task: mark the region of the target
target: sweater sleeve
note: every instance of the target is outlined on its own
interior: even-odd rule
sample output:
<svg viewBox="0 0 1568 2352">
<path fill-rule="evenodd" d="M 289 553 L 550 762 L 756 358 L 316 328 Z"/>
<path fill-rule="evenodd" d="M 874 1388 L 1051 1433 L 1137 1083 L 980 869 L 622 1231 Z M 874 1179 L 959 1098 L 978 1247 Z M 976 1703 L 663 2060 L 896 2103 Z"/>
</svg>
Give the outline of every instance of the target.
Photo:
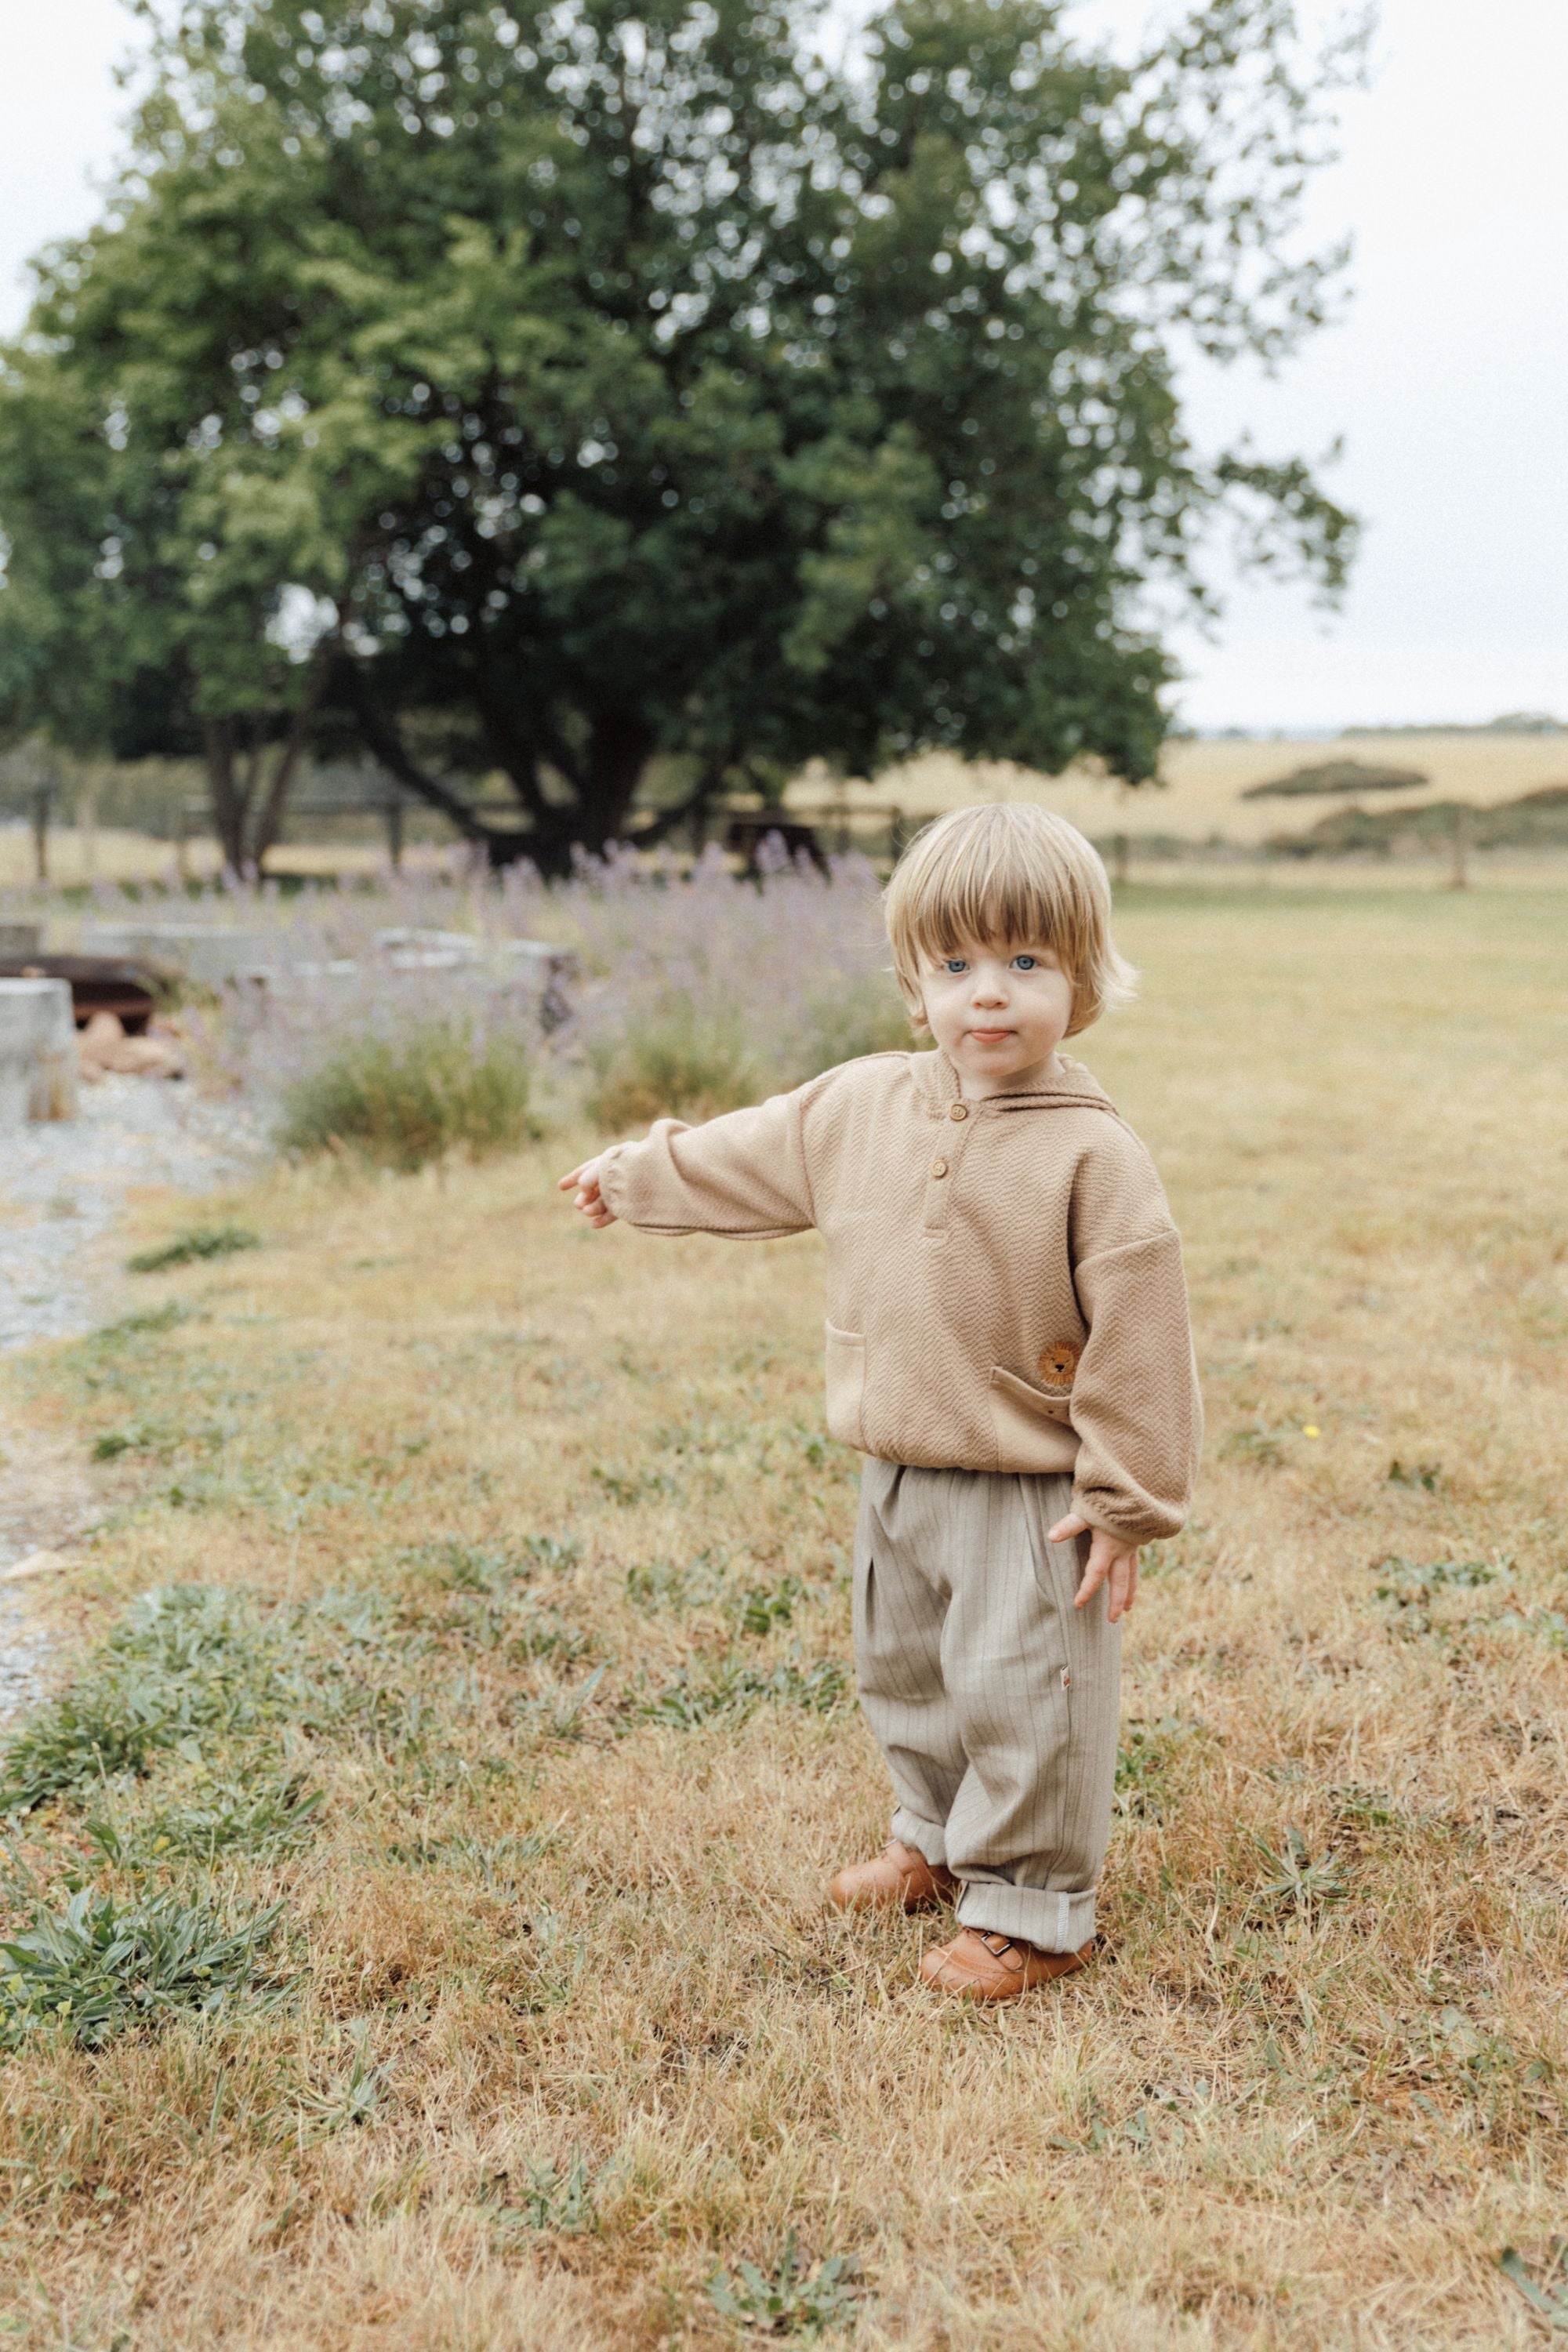
<svg viewBox="0 0 1568 2352">
<path fill-rule="evenodd" d="M 1079 1232 L 1074 1279 L 1088 1334 L 1074 1377 L 1070 1411 L 1080 1443 L 1074 1473 L 1074 1506 L 1089 1523 L 1138 1544 L 1178 1532 L 1188 1515 L 1201 1444 L 1202 1409 L 1179 1237 L 1152 1167 L 1129 1136 L 1137 1166 L 1121 1151 L 1115 1181 L 1090 1181 L 1075 1204 Z"/>
<path fill-rule="evenodd" d="M 600 1177 L 602 1196 L 616 1216 L 644 1232 L 668 1234 L 704 1233 L 736 1238 L 772 1238 L 809 1229 L 815 1221 L 802 1129 L 808 1087 L 770 1098 L 759 1106 L 729 1113 L 695 1128 L 672 1118 L 658 1120 L 644 1141 L 611 1147 Z"/>
</svg>

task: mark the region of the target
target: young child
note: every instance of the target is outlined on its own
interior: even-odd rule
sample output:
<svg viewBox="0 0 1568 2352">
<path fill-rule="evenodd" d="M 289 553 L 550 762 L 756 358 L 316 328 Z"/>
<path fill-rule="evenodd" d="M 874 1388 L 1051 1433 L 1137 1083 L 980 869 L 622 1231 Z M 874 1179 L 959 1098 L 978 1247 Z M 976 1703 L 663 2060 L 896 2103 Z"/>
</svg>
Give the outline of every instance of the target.
<svg viewBox="0 0 1568 2352">
<path fill-rule="evenodd" d="M 860 1698 L 888 1764 L 897 1802 L 886 1851 L 839 1871 L 829 1892 L 837 1906 L 921 1909 L 955 1897 L 959 1933 L 921 1962 L 930 1985 L 980 2000 L 1003 2000 L 1079 1968 L 1089 1954 L 1118 1750 L 1120 1622 L 1136 1595 L 1139 1546 L 1184 1524 L 1195 1465 L 1201 1415 L 1178 1237 L 1150 1157 L 1089 1072 L 1057 1048 L 1130 991 L 1132 975 L 1111 946 L 1108 879 L 1095 850 L 1067 822 L 1034 805 L 987 805 L 941 817 L 911 844 L 887 890 L 886 917 L 899 986 L 937 1050 L 879 1054 L 837 1067 L 786 1094 L 696 1128 L 661 1118 L 642 1143 L 615 1145 L 561 1180 L 595 1228 L 622 1220 L 647 1233 L 765 1238 L 816 1228 L 826 1243 L 827 1429 L 864 1455 L 855 1572 L 855 1643 Z"/>
</svg>

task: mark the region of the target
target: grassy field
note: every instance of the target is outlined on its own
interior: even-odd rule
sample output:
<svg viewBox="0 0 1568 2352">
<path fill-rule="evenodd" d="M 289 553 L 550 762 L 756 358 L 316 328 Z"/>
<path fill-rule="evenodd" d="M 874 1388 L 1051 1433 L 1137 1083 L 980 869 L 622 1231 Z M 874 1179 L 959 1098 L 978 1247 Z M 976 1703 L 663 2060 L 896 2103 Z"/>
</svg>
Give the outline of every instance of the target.
<svg viewBox="0 0 1568 2352">
<path fill-rule="evenodd" d="M 268 2347 L 268 2352 L 623 2352 L 812 2338 L 939 2352 L 1527 2346 L 1542 2324 L 1501 2254 L 1549 2301 L 1567 2186 L 1568 1509 L 1562 1494 L 1568 1286 L 1563 901 L 1545 894 L 1251 893 L 1132 892 L 1120 927 L 1147 993 L 1081 1049 L 1158 1152 L 1187 1239 L 1211 1433 L 1194 1524 L 1153 1552 L 1129 1635 L 1121 1788 L 1098 1966 L 1002 2015 L 933 2001 L 914 1971 L 943 1920 L 864 1927 L 823 1911 L 826 1875 L 884 1835 L 885 1784 L 847 1679 L 854 1461 L 820 1438 L 816 1244 L 739 1247 L 582 1231 L 549 1189 L 585 1137 L 443 1179 L 283 1175 L 219 1209 L 263 1245 L 139 1279 L 136 1315 L 13 1376 L 12 1411 L 95 1452 L 117 1515 L 48 1604 L 77 1679 L 0 1766 L 11 1795 L 39 1799 L 0 1839 L 14 1972 L 1 1980 L 0 2341 L 93 2352 Z M 177 1212 L 150 1200 L 140 1243 L 174 1234 Z"/>
<path fill-rule="evenodd" d="M 1407 767 L 1429 777 L 1426 788 L 1365 798 L 1365 806 L 1418 809 L 1432 801 L 1458 798 L 1486 807 L 1545 785 L 1568 783 L 1568 740 L 1562 736 L 1437 732 L 1426 734 L 1337 738 L 1171 740 L 1161 760 L 1161 788 L 1130 792 L 1081 770 L 1051 778 L 1009 765 L 931 753 L 844 793 L 823 772 L 808 771 L 786 795 L 791 804 L 810 810 L 829 798 L 871 813 L 895 805 L 915 819 L 982 800 L 1041 797 L 1091 835 L 1162 836 L 1197 847 L 1217 837 L 1233 849 L 1255 849 L 1277 833 L 1298 833 L 1346 803 L 1343 794 L 1250 802 L 1240 797 L 1248 787 L 1329 758 L 1348 757 L 1370 765 Z M 50 871 L 57 883 L 163 881 L 174 872 L 174 843 L 104 824 L 89 835 L 64 825 L 50 831 Z M 352 842 L 291 842 L 268 854 L 268 872 L 281 877 L 374 876 L 385 871 L 385 851 L 368 819 Z M 31 835 L 18 824 L 0 829 L 0 888 L 26 888 L 33 877 Z M 414 870 L 444 866 L 453 850 L 415 837 L 428 821 L 415 812 L 405 861 Z M 185 847 L 186 870 L 195 878 L 211 879 L 222 869 L 217 843 L 200 837 Z"/>
<path fill-rule="evenodd" d="M 1082 770 L 1048 779 L 1005 763 L 965 762 L 950 754 L 929 754 L 848 793 L 852 805 L 898 806 L 913 818 L 985 800 L 1041 798 L 1097 840 L 1118 831 L 1201 845 L 1215 837 L 1235 847 L 1255 848 L 1278 833 L 1298 834 L 1347 802 L 1343 793 L 1247 801 L 1241 796 L 1250 787 L 1329 759 L 1350 758 L 1368 766 L 1394 765 L 1426 775 L 1424 788 L 1363 796 L 1368 808 L 1417 809 L 1434 801 L 1456 798 L 1486 807 L 1546 785 L 1568 782 L 1568 739 L 1562 735 L 1444 733 L 1334 738 L 1170 740 L 1161 758 L 1159 787 L 1130 792 Z M 792 789 L 791 798 L 802 803 L 822 799 L 825 781 L 807 777 Z"/>
</svg>

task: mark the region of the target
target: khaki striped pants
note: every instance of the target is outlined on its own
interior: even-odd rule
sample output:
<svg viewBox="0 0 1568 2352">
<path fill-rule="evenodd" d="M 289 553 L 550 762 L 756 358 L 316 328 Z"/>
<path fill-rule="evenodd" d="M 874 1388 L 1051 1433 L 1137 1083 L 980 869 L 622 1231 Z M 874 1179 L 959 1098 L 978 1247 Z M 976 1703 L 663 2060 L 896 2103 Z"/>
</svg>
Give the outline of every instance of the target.
<svg viewBox="0 0 1568 2352">
<path fill-rule="evenodd" d="M 1047 1950 L 1078 1950 L 1094 1932 L 1096 1891 L 1109 1836 L 1119 1725 L 1120 1627 L 1109 1623 L 1104 1589 L 1080 1611 L 1072 1606 L 1089 1540 L 1049 1545 L 1045 1531 L 1072 1507 L 1069 1477 L 911 1468 L 868 1457 L 863 1465 L 855 1576 L 855 1647 L 861 1703 L 889 1766 L 897 1801 L 891 1832 L 963 1882 L 957 1915 L 961 1924 L 1017 1937 Z"/>
</svg>

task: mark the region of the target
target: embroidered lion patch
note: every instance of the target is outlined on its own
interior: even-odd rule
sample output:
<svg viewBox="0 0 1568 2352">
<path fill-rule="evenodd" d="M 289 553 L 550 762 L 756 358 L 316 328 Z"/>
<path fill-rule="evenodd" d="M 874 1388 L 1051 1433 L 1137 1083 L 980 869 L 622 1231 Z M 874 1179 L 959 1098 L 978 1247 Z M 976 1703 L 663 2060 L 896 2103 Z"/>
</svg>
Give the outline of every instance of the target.
<svg viewBox="0 0 1568 2352">
<path fill-rule="evenodd" d="M 1065 1393 L 1071 1389 L 1080 1350 L 1070 1342 L 1059 1341 L 1051 1344 L 1042 1351 L 1038 1360 L 1037 1370 L 1042 1386 L 1053 1393 Z"/>
</svg>

